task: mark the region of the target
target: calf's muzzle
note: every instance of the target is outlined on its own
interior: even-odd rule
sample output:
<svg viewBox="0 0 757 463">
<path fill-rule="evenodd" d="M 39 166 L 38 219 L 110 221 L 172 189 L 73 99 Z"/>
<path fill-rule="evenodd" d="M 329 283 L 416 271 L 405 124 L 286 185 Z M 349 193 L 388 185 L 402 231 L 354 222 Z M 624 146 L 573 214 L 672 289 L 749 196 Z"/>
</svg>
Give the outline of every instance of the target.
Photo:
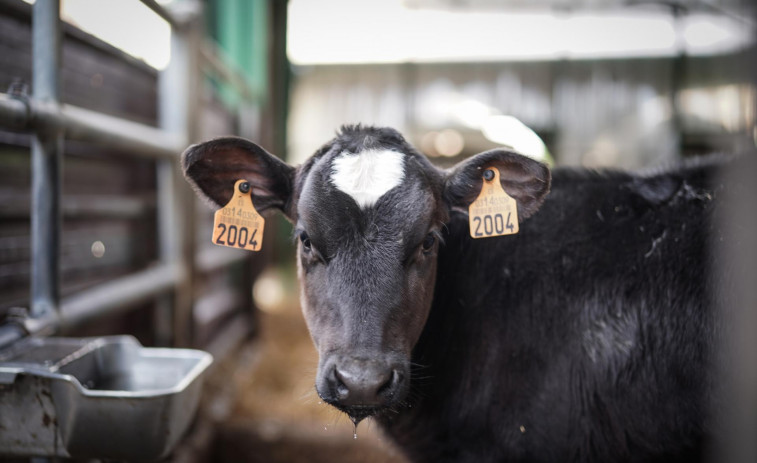
<svg viewBox="0 0 757 463">
<path fill-rule="evenodd" d="M 349 357 L 341 357 L 324 370 L 319 393 L 326 402 L 346 412 L 354 419 L 361 419 L 383 408 L 391 406 L 401 400 L 405 386 L 406 370 L 401 364 L 369 359 L 364 359 Z"/>
</svg>

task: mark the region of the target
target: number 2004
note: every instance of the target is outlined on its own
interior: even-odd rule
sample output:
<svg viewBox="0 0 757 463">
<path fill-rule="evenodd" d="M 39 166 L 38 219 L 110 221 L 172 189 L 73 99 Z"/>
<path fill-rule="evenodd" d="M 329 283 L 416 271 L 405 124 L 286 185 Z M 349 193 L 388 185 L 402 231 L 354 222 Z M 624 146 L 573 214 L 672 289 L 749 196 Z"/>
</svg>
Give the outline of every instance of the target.
<svg viewBox="0 0 757 463">
<path fill-rule="evenodd" d="M 216 244 L 222 245 L 233 246 L 244 248 L 248 245 L 252 245 L 253 251 L 257 246 L 257 242 L 255 238 L 258 230 L 256 229 L 252 232 L 251 237 L 247 227 L 238 227 L 234 225 L 229 225 L 227 228 L 226 224 L 220 223 L 217 228 L 221 228 L 221 232 L 216 241 Z"/>
<path fill-rule="evenodd" d="M 514 232 L 514 226 L 511 222 L 511 213 L 508 213 L 506 221 L 501 214 L 495 214 L 494 216 L 488 215 L 483 216 L 483 221 L 481 217 L 474 217 L 473 220 L 476 225 L 474 232 L 474 236 L 489 236 L 495 234 L 503 234 L 506 229 L 510 232 Z"/>
</svg>

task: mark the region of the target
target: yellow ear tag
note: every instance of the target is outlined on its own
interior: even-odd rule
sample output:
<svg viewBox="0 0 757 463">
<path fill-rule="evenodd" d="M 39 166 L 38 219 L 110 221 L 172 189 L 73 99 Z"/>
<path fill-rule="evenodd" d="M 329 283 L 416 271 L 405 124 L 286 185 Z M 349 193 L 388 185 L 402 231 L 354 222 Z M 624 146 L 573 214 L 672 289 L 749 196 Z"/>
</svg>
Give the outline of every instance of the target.
<svg viewBox="0 0 757 463">
<path fill-rule="evenodd" d="M 262 244 L 265 220 L 255 209 L 251 197 L 251 185 L 245 180 L 236 180 L 234 187 L 234 193 L 230 201 L 222 208 L 215 211 L 212 242 L 217 245 L 254 251 L 260 251 Z"/>
<path fill-rule="evenodd" d="M 500 175 L 497 168 L 489 167 L 484 171 L 482 189 L 475 201 L 469 205 L 469 222 L 470 234 L 472 238 L 480 238 L 507 235 L 518 233 L 519 229 L 517 210 L 517 204 L 514 198 L 510 197 L 503 189 L 500 182 Z"/>
</svg>

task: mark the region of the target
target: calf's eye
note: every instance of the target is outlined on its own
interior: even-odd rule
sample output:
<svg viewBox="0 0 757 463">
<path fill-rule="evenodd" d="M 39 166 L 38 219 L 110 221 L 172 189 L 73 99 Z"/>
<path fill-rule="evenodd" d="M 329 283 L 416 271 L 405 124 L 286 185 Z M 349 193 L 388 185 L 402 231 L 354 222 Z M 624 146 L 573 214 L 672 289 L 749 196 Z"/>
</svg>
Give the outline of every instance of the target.
<svg viewBox="0 0 757 463">
<path fill-rule="evenodd" d="M 299 238 L 305 251 L 308 252 L 311 250 L 311 242 L 309 237 L 306 232 L 301 232 L 299 236 Z"/>
<path fill-rule="evenodd" d="M 436 237 L 431 233 L 429 233 L 425 238 L 422 244 L 422 248 L 424 252 L 430 251 L 436 241 Z"/>
</svg>

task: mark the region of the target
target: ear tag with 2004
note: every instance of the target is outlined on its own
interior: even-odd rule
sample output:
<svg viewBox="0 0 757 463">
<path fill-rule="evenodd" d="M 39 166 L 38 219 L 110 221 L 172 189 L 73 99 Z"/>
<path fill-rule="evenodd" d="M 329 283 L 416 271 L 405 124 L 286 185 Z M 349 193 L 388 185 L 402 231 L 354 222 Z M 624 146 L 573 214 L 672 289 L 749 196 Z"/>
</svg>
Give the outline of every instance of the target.
<svg viewBox="0 0 757 463">
<path fill-rule="evenodd" d="M 491 166 L 484 171 L 481 191 L 476 199 L 469 207 L 469 219 L 470 237 L 475 238 L 480 238 L 507 235 L 518 233 L 519 227 L 516 201 L 503 190 L 500 181 L 500 174 L 497 168 Z"/>
<path fill-rule="evenodd" d="M 225 206 L 215 212 L 214 219 L 212 242 L 217 245 L 253 251 L 259 251 L 262 246 L 265 219 L 258 213 L 253 204 L 251 194 L 251 184 L 245 180 L 237 180 L 235 183 L 233 196 Z"/>
</svg>

